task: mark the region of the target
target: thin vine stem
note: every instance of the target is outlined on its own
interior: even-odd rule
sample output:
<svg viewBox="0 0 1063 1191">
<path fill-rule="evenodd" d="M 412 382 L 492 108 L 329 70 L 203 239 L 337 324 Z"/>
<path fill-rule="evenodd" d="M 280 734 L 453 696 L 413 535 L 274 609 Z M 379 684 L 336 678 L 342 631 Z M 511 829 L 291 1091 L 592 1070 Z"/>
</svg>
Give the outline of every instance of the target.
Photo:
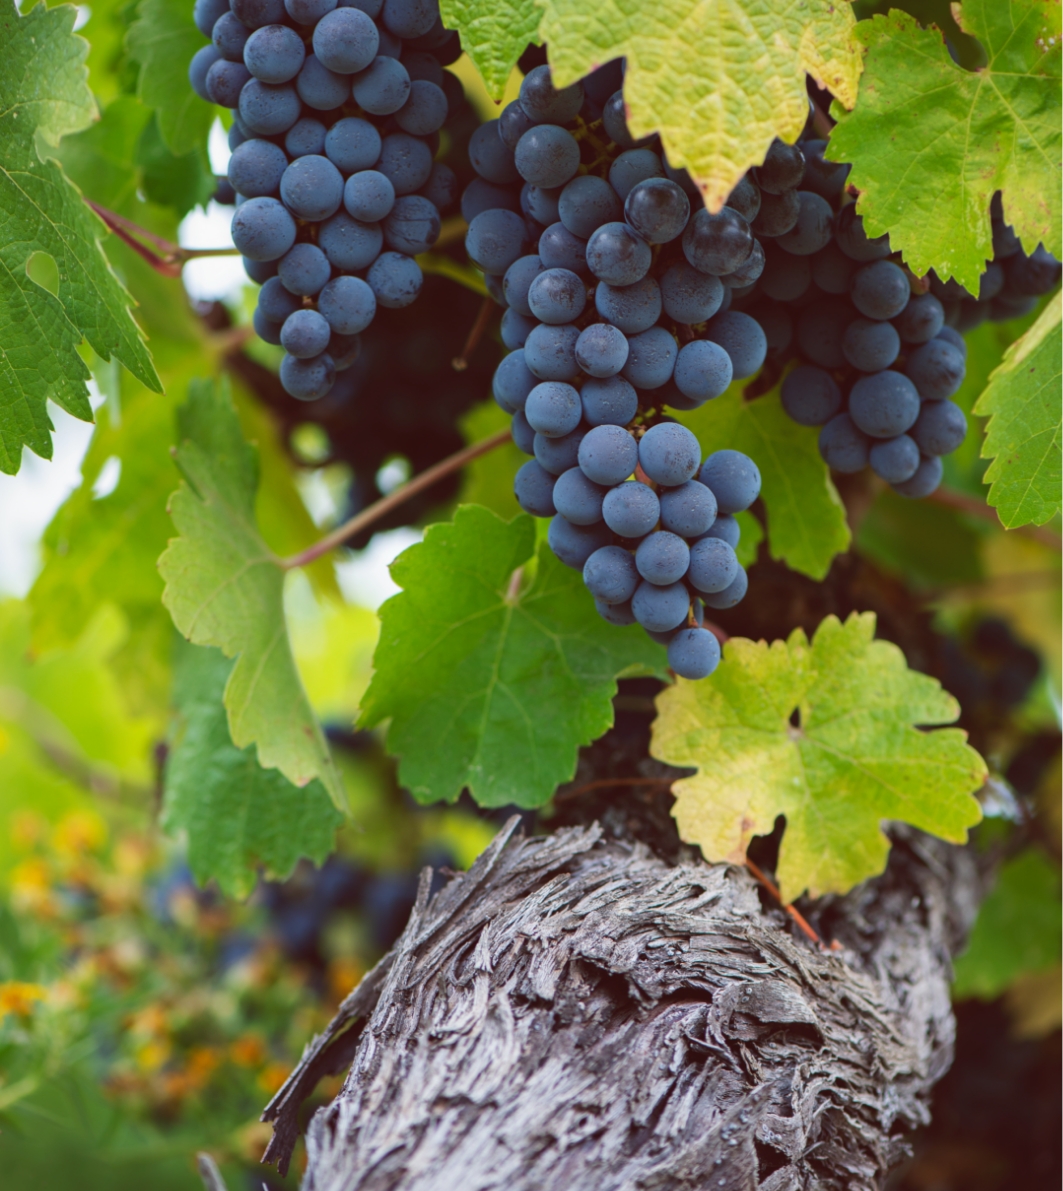
<svg viewBox="0 0 1063 1191">
<path fill-rule="evenodd" d="M 791 917 L 802 932 L 822 949 L 827 949 L 821 937 L 798 910 L 791 904 L 783 902 L 778 886 L 753 862 L 746 857 L 745 865 L 755 879 L 777 900 L 784 911 Z M 833 943 L 831 949 L 836 948 Z"/>
<path fill-rule="evenodd" d="M 238 248 L 185 248 L 161 237 L 138 225 L 115 212 L 86 199 L 87 205 L 100 217 L 110 230 L 139 255 L 157 272 L 166 276 L 179 276 L 183 265 L 191 260 L 204 257 L 231 256 L 241 255 Z"/>
<path fill-rule="evenodd" d="M 463 449 L 442 460 L 348 520 L 316 543 L 299 553 L 281 561 L 282 568 L 286 570 L 307 565 L 369 527 L 406 501 L 427 489 L 443 478 L 459 470 L 468 463 L 511 440 L 511 431 L 507 428 L 488 438 Z"/>
</svg>

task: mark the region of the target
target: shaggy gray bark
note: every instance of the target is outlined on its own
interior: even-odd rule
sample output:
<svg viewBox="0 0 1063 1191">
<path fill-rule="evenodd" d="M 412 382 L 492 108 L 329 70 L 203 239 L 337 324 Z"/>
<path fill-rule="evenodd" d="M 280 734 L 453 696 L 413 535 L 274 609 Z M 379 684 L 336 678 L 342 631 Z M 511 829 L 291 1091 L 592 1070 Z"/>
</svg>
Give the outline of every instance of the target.
<svg viewBox="0 0 1063 1191">
<path fill-rule="evenodd" d="M 888 872 L 842 899 L 824 899 L 816 913 L 820 931 L 839 946 L 824 951 L 797 933 L 783 913 L 765 907 L 746 870 L 691 861 L 670 866 L 640 845 L 605 839 L 598 824 L 529 840 L 518 838 L 514 819 L 468 873 L 455 878 L 429 902 L 427 873 L 409 924 L 395 947 L 350 996 L 266 1111 L 276 1130 L 266 1158 L 286 1164 L 296 1139 L 298 1110 L 323 1074 L 351 1066 L 342 1092 L 310 1122 L 304 1191 L 642 1191 L 679 1189 L 860 1191 L 883 1186 L 884 1174 L 904 1151 L 903 1133 L 926 1120 L 928 1093 L 951 1062 L 954 1027 L 949 998 L 950 954 L 973 918 L 979 882 L 970 854 L 909 831 L 897 834 Z"/>
</svg>

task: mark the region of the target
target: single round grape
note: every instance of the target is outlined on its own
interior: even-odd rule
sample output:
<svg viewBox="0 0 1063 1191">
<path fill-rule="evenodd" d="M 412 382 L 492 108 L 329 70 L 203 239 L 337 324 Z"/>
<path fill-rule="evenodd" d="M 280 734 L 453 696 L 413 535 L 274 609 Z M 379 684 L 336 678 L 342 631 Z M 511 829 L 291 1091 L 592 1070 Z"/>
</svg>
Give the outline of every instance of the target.
<svg viewBox="0 0 1063 1191">
<path fill-rule="evenodd" d="M 234 244 L 244 256 L 256 261 L 272 261 L 283 257 L 293 245 L 296 234 L 296 225 L 286 208 L 276 199 L 265 197 L 257 197 L 249 199 L 236 209 L 232 220 L 231 233 Z"/>
<path fill-rule="evenodd" d="M 442 88 L 426 80 L 412 80 L 410 86 L 410 93 L 404 105 L 396 114 L 396 122 L 405 132 L 420 136 L 428 136 L 442 127 L 446 119 L 448 108 L 446 96 Z"/>
<path fill-rule="evenodd" d="M 731 358 L 723 347 L 711 340 L 694 340 L 680 349 L 675 363 L 674 374 L 675 383 L 681 392 L 698 405 L 715 398 L 724 392 L 731 383 L 733 370 Z"/>
<path fill-rule="evenodd" d="M 911 499 L 919 499 L 930 495 L 940 484 L 943 473 L 943 466 L 940 458 L 936 457 L 923 458 L 915 472 L 908 480 L 893 485 L 894 490 L 900 494 Z"/>
<path fill-rule="evenodd" d="M 567 470 L 557 479 L 554 491 L 554 501 L 557 511 L 573 524 L 582 525 L 592 525 L 602 520 L 602 502 L 607 490 L 604 486 L 595 483 L 587 478 L 578 465 Z"/>
<path fill-rule="evenodd" d="M 566 269 L 552 268 L 540 272 L 533 280 L 528 291 L 528 302 L 532 315 L 541 322 L 550 325 L 559 325 L 572 322 L 580 316 L 586 304 L 586 288 L 582 280 L 573 272 Z"/>
<path fill-rule="evenodd" d="M 579 145 L 569 132 L 556 124 L 542 124 L 529 129 L 519 140 L 514 155 L 514 162 L 518 173 L 526 181 L 538 186 L 549 187 L 561 187 L 576 174 L 580 161 Z"/>
<path fill-rule="evenodd" d="M 250 139 L 240 144 L 229 159 L 228 178 L 235 191 L 247 198 L 261 197 L 274 194 L 278 191 L 283 174 L 288 167 L 287 159 L 283 151 L 272 142 L 260 139 Z"/>
<path fill-rule="evenodd" d="M 524 350 L 518 349 L 505 356 L 496 369 L 492 382 L 492 392 L 497 403 L 508 412 L 523 410 L 527 397 L 540 381 L 527 367 Z"/>
<path fill-rule="evenodd" d="M 210 38 L 214 27 L 219 19 L 230 12 L 229 0 L 195 0 L 193 11 L 193 21 L 197 28 L 204 37 Z"/>
<path fill-rule="evenodd" d="M 819 435 L 818 445 L 821 456 L 831 469 L 842 474 L 855 474 L 868 465 L 870 442 L 867 436 L 857 427 L 848 414 L 843 412 L 838 414 L 825 424 Z"/>
<path fill-rule="evenodd" d="M 268 319 L 279 324 L 283 323 L 289 315 L 301 307 L 301 300 L 285 288 L 279 278 L 275 276 L 264 282 L 258 296 L 257 305 Z"/>
<path fill-rule="evenodd" d="M 691 680 L 703 679 L 713 673 L 719 663 L 721 654 L 718 640 L 712 632 L 700 627 L 679 628 L 668 644 L 668 660 L 670 668 L 679 676 Z"/>
<path fill-rule="evenodd" d="M 729 586 L 719 593 L 704 593 L 701 598 L 706 606 L 718 610 L 725 610 L 735 606 L 743 599 L 748 589 L 748 576 L 743 567 L 739 566 L 736 577 Z"/>
<path fill-rule="evenodd" d="M 278 347 L 281 343 L 280 334 L 282 324 L 268 318 L 260 307 L 255 309 L 252 318 L 253 328 L 258 336 L 265 342 Z"/>
<path fill-rule="evenodd" d="M 789 233 L 797 224 L 801 211 L 801 203 L 798 191 L 788 191 L 778 195 L 763 194 L 757 215 L 751 222 L 752 231 L 757 237 L 774 239 Z"/>
<path fill-rule="evenodd" d="M 603 517 L 609 528 L 622 537 L 632 539 L 640 538 L 654 530 L 660 518 L 660 504 L 658 495 L 649 486 L 638 481 L 626 481 L 618 484 L 608 491 L 603 501 Z"/>
<path fill-rule="evenodd" d="M 301 296 L 312 296 L 318 293 L 329 279 L 331 272 L 329 261 L 318 247 L 308 243 L 300 243 L 293 246 L 280 261 L 278 267 L 278 276 L 283 284 L 291 293 Z"/>
<path fill-rule="evenodd" d="M 664 170 L 659 156 L 651 149 L 629 149 L 621 154 L 611 163 L 609 171 L 609 183 L 622 202 L 626 200 L 632 189 L 641 182 L 653 178 L 664 178 Z"/>
<path fill-rule="evenodd" d="M 812 280 L 812 270 L 809 258 L 773 249 L 769 246 L 766 255 L 765 267 L 760 278 L 760 288 L 771 299 L 782 302 L 794 301 L 799 298 L 807 291 Z"/>
<path fill-rule="evenodd" d="M 847 326 L 842 339 L 842 351 L 849 363 L 860 371 L 867 373 L 877 372 L 889 367 L 896 359 L 900 350 L 900 337 L 892 323 L 862 319 L 856 319 Z"/>
<path fill-rule="evenodd" d="M 297 358 L 306 359 L 318 356 L 327 348 L 331 334 L 330 326 L 324 317 L 316 311 L 307 309 L 298 309 L 288 316 L 281 329 L 281 344 L 289 354 Z"/>
<path fill-rule="evenodd" d="M 609 545 L 596 550 L 587 560 L 583 569 L 583 577 L 585 585 L 598 602 L 608 605 L 628 603 L 641 580 L 633 556 L 627 551 L 617 545 Z"/>
<path fill-rule="evenodd" d="M 379 51 L 380 39 L 376 24 L 367 14 L 354 7 L 338 7 L 320 19 L 314 30 L 312 38 L 313 52 L 326 68 L 339 74 L 350 75 L 366 69 L 375 59 Z"/>
<path fill-rule="evenodd" d="M 214 64 L 222 59 L 221 53 L 214 44 L 200 48 L 191 59 L 188 70 L 188 78 L 194 92 L 207 103 L 213 102 L 207 90 L 206 80 L 209 73 Z"/>
<path fill-rule="evenodd" d="M 863 376 L 856 381 L 851 390 L 849 400 L 849 413 L 856 425 L 865 433 L 875 438 L 892 438 L 907 431 L 914 423 L 920 410 L 919 394 L 909 378 L 893 369 L 874 374 Z"/>
<path fill-rule="evenodd" d="M 810 258 L 812 281 L 824 292 L 834 295 L 849 295 L 852 279 L 859 266 L 857 262 L 843 253 L 836 243 L 833 241 Z M 791 256 L 791 260 L 800 260 Z"/>
<path fill-rule="evenodd" d="M 767 341 L 763 331 L 754 318 L 742 312 L 729 310 L 716 316 L 706 325 L 705 337 L 722 347 L 731 359 L 734 379 L 742 379 L 754 375 L 762 366 L 767 354 Z"/>
<path fill-rule="evenodd" d="M 588 526 L 575 526 L 559 514 L 552 518 L 549 525 L 547 538 L 550 548 L 563 564 L 581 571 L 592 554 L 597 550 L 611 543 L 612 535 L 604 523 Z"/>
<path fill-rule="evenodd" d="M 803 355 L 813 363 L 827 369 L 842 368 L 847 364 L 841 347 L 845 329 L 854 316 L 854 312 L 849 302 L 838 297 L 811 304 L 798 318 L 796 331 L 797 343 Z"/>
<path fill-rule="evenodd" d="M 384 138 L 379 158 L 374 167 L 390 179 L 397 195 L 409 194 L 419 190 L 427 182 L 432 170 L 432 151 L 424 140 L 402 132 L 390 134 Z"/>
<path fill-rule="evenodd" d="M 253 281 L 259 284 L 263 284 L 276 275 L 277 265 L 277 260 L 267 261 L 254 261 L 244 255 L 241 259 L 246 274 Z"/>
<path fill-rule="evenodd" d="M 967 357 L 967 349 L 966 342 L 963 336 L 954 328 L 944 325 L 935 338 L 941 340 L 950 344 L 960 352 L 965 362 Z"/>
<path fill-rule="evenodd" d="M 761 488 L 761 475 L 755 462 L 743 453 L 728 448 L 715 452 L 706 458 L 700 469 L 698 479 L 714 493 L 719 513 L 732 514 L 748 509 L 757 498 Z"/>
<path fill-rule="evenodd" d="M 233 62 L 220 58 L 210 66 L 206 75 L 205 86 L 210 101 L 221 106 L 232 108 L 237 106 L 243 87 L 252 77 L 250 72 L 242 62 Z"/>
<path fill-rule="evenodd" d="M 564 268 L 578 274 L 584 275 L 588 273 L 586 254 L 586 242 L 569 231 L 558 221 L 542 231 L 538 243 L 538 254 L 545 268 Z"/>
<path fill-rule="evenodd" d="M 690 202 L 685 192 L 674 182 L 665 178 L 650 178 L 635 184 L 626 197 L 623 208 L 625 221 L 645 240 L 651 244 L 666 243 L 678 237 L 686 226 L 690 213 Z"/>
<path fill-rule="evenodd" d="M 531 283 L 544 269 L 541 259 L 538 255 L 533 254 L 518 258 L 507 270 L 503 278 L 503 291 L 507 302 L 514 311 L 527 318 L 532 317 L 532 310 L 528 303 L 528 293 Z"/>
<path fill-rule="evenodd" d="M 944 309 L 940 301 L 931 293 L 921 294 L 913 294 L 909 299 L 905 308 L 893 321 L 902 341 L 911 344 L 921 344 L 929 341 L 938 335 L 944 325 Z"/>
<path fill-rule="evenodd" d="M 342 173 L 351 175 L 372 168 L 381 156 L 382 141 L 379 131 L 368 121 L 358 117 L 347 117 L 336 122 L 328 131 L 325 138 L 325 154 Z"/>
<path fill-rule="evenodd" d="M 591 377 L 598 378 L 612 377 L 621 371 L 628 359 L 629 353 L 629 344 L 625 335 L 616 327 L 606 323 L 594 323 L 584 329 L 577 340 L 575 350 L 576 358 L 582 370 Z"/>
<path fill-rule="evenodd" d="M 518 100 L 514 100 L 505 107 L 499 117 L 498 128 L 498 134 L 504 143 L 511 151 L 515 149 L 520 137 L 538 122 L 529 117 Z"/>
<path fill-rule="evenodd" d="M 636 147 L 636 143 L 627 126 L 626 117 L 626 106 L 623 98 L 622 89 L 617 89 L 603 105 L 602 120 L 605 131 L 609 138 L 622 150 L 630 150 Z"/>
<path fill-rule="evenodd" d="M 344 212 L 339 212 L 319 227 L 318 244 L 334 269 L 352 272 L 368 267 L 379 256 L 383 242 L 383 234 L 380 225 L 375 223 L 362 223 L 353 219 Z"/>
<path fill-rule="evenodd" d="M 358 335 L 369 326 L 376 314 L 376 298 L 369 284 L 360 278 L 349 276 L 341 276 L 332 279 L 323 287 L 318 296 L 318 308 L 333 331 L 343 335 Z"/>
<path fill-rule="evenodd" d="M 459 187 L 457 176 L 451 168 L 444 163 L 435 161 L 428 181 L 422 189 L 421 193 L 433 203 L 442 214 L 452 207 L 458 197 Z"/>
<path fill-rule="evenodd" d="M 548 188 L 535 186 L 525 181 L 521 190 L 519 204 L 521 211 L 526 215 L 546 227 L 559 223 L 559 210 L 560 188 Z"/>
<path fill-rule="evenodd" d="M 280 190 L 282 201 L 297 217 L 316 222 L 325 221 L 338 210 L 343 199 L 344 183 L 340 172 L 327 157 L 312 155 L 298 158 L 289 165 L 281 179 Z"/>
<path fill-rule="evenodd" d="M 502 275 L 521 256 L 526 234 L 523 220 L 513 212 L 495 209 L 483 212 L 475 217 L 469 226 L 465 240 L 465 248 L 471 260 L 487 273 Z"/>
<path fill-rule="evenodd" d="M 775 195 L 794 190 L 800 185 L 805 172 L 806 164 L 804 154 L 796 145 L 790 145 L 776 138 L 771 143 L 762 164 L 753 171 L 756 182 L 762 191 Z"/>
<path fill-rule="evenodd" d="M 706 274 L 721 276 L 734 272 L 749 256 L 753 247 L 753 235 L 749 225 L 736 210 L 725 207 L 713 215 L 703 208 L 697 210 L 691 218 L 683 235 L 682 246 L 687 260 L 693 267 Z"/>
<path fill-rule="evenodd" d="M 522 410 L 517 410 L 513 415 L 510 428 L 512 441 L 524 454 L 534 455 L 534 443 L 536 436 L 526 419 Z M 543 440 L 546 441 L 557 442 L 561 440 Z"/>
<path fill-rule="evenodd" d="M 1009 291 L 1015 295 L 1039 296 L 1049 292 L 1059 283 L 1061 271 L 1061 263 L 1040 244 L 1029 257 L 1020 251 L 1012 255 L 1008 260 L 1006 270 L 1006 280 Z"/>
<path fill-rule="evenodd" d="M 631 600 L 632 610 L 638 623 L 651 632 L 667 632 L 679 626 L 687 618 L 690 607 L 690 596 L 683 582 L 676 582 L 668 586 L 658 586 L 642 580 Z"/>
<path fill-rule="evenodd" d="M 382 17 L 384 25 L 397 37 L 408 40 L 428 35 L 433 28 L 439 16 L 438 0 L 385 0 L 382 9 Z"/>
<path fill-rule="evenodd" d="M 383 228 L 385 242 L 390 249 L 413 256 L 426 252 L 434 245 L 439 235 L 441 222 L 439 212 L 429 200 L 419 195 L 404 195 L 396 199 L 392 211 L 384 221 Z"/>
<path fill-rule="evenodd" d="M 632 474 L 639 460 L 639 449 L 632 435 L 620 426 L 605 424 L 590 429 L 579 446 L 578 462 L 587 477 L 597 483 L 609 486 L 619 484 Z"/>
<path fill-rule="evenodd" d="M 885 259 L 891 252 L 888 234 L 870 240 L 864 229 L 862 217 L 856 213 L 856 204 L 852 203 L 842 207 L 835 218 L 834 225 L 835 240 L 842 252 L 854 260 L 862 262 L 870 262 Z"/>
<path fill-rule="evenodd" d="M 215 23 L 210 35 L 212 41 L 223 58 L 237 62 L 244 61 L 244 49 L 251 34 L 250 30 L 229 11 L 225 11 Z"/>
<path fill-rule="evenodd" d="M 723 300 L 724 287 L 718 278 L 699 272 L 683 260 L 672 265 L 660 280 L 660 293 L 664 312 L 678 323 L 689 325 L 704 322 L 717 313 Z"/>
<path fill-rule="evenodd" d="M 478 215 L 485 211 L 495 209 L 507 209 L 519 214 L 519 203 L 511 188 L 491 184 L 482 178 L 476 177 L 462 191 L 460 206 L 461 216 L 468 224 Z"/>
<path fill-rule="evenodd" d="M 737 549 L 740 539 L 740 526 L 734 515 L 718 514 L 710 527 L 701 537 L 718 538 L 728 543 L 733 549 Z"/>
<path fill-rule="evenodd" d="M 285 391 L 298 400 L 310 401 L 319 399 L 327 394 L 335 381 L 335 365 L 329 353 L 324 353 L 311 359 L 300 359 L 287 354 L 280 364 L 280 379 Z"/>
<path fill-rule="evenodd" d="M 797 220 L 792 228 L 776 238 L 775 243 L 784 250 L 798 256 L 809 256 L 821 250 L 831 241 L 834 213 L 830 204 L 819 195 L 810 191 L 798 191 L 799 209 Z"/>
<path fill-rule="evenodd" d="M 726 205 L 737 211 L 748 222 L 752 224 L 759 211 L 762 200 L 761 191 L 747 174 L 736 185 L 728 197 Z"/>
<path fill-rule="evenodd" d="M 403 44 L 402 40 L 389 30 L 378 23 L 378 33 L 380 37 L 380 43 L 378 55 L 398 59 L 402 57 Z"/>
<path fill-rule="evenodd" d="M 524 348 L 527 367 L 542 381 L 569 381 L 578 376 L 580 370 L 575 355 L 575 347 L 579 334 L 578 329 L 572 325 L 552 326 L 540 324 L 528 336 Z"/>
<path fill-rule="evenodd" d="M 375 295 L 378 305 L 391 309 L 398 309 L 410 305 L 419 294 L 423 281 L 423 275 L 416 261 L 404 254 L 388 251 L 380 254 L 370 267 L 366 278 Z"/>
<path fill-rule="evenodd" d="M 754 240 L 753 248 L 749 256 L 735 271 L 724 276 L 721 280 L 723 284 L 731 289 L 735 297 L 743 296 L 738 292 L 748 290 L 758 281 L 762 274 L 766 263 L 766 256 L 764 248 L 759 240 Z"/>
<path fill-rule="evenodd" d="M 869 452 L 869 463 L 872 471 L 880 478 L 891 483 L 899 483 L 911 478 L 919 466 L 920 460 L 920 451 L 914 440 L 908 434 L 902 434 L 894 438 L 873 443 Z"/>
<path fill-rule="evenodd" d="M 276 84 L 287 83 L 297 76 L 306 58 L 306 51 L 303 41 L 295 31 L 288 26 L 277 24 L 262 27 L 253 32 L 248 39 L 244 48 L 243 61 L 251 75 L 265 83 Z"/>
<path fill-rule="evenodd" d="M 558 199 L 558 210 L 560 222 L 573 234 L 586 241 L 600 225 L 618 220 L 622 215 L 621 205 L 613 189 L 604 179 L 591 175 L 577 176 L 563 188 Z"/>
<path fill-rule="evenodd" d="M 718 505 L 714 493 L 698 480 L 691 480 L 677 487 L 665 489 L 659 494 L 661 522 L 663 529 L 690 539 L 699 537 L 709 530 L 716 518 Z"/>
<path fill-rule="evenodd" d="M 271 24 L 278 24 L 285 21 L 287 15 L 283 0 L 235 0 L 231 4 L 231 10 L 240 21 L 252 30 Z"/>
<path fill-rule="evenodd" d="M 676 362 L 678 349 L 675 338 L 664 327 L 656 326 L 629 338 L 629 352 L 627 361 L 622 371 L 625 378 L 638 389 L 657 389 L 671 378 Z"/>
<path fill-rule="evenodd" d="M 350 81 L 348 77 L 329 70 L 318 59 L 315 54 L 308 54 L 295 80 L 295 87 L 302 102 L 318 111 L 332 111 L 346 102 L 350 96 Z"/>
<path fill-rule="evenodd" d="M 787 375 L 781 387 L 781 403 L 791 419 L 801 425 L 810 426 L 822 426 L 837 415 L 842 406 L 842 393 L 830 373 L 821 368 L 805 365 L 800 365 Z"/>
<path fill-rule="evenodd" d="M 325 141 L 327 130 L 321 121 L 309 117 L 305 117 L 298 120 L 285 134 L 285 151 L 291 159 L 309 155 L 325 155 Z"/>
<path fill-rule="evenodd" d="M 630 286 L 611 286 L 603 282 L 595 288 L 595 305 L 600 316 L 627 335 L 634 335 L 652 328 L 660 316 L 662 307 L 661 291 L 656 281 L 648 276 Z"/>
<path fill-rule="evenodd" d="M 558 439 L 552 439 L 539 434 L 534 434 L 533 451 L 536 459 L 544 469 L 554 475 L 559 475 L 578 464 L 578 450 L 587 431 L 581 426 L 570 434 Z"/>
<path fill-rule="evenodd" d="M 945 339 L 938 337 L 917 348 L 909 355 L 906 366 L 907 375 L 914 384 L 920 396 L 927 400 L 941 400 L 952 396 L 959 388 L 965 376 L 965 356 L 958 348 Z"/>
<path fill-rule="evenodd" d="M 587 266 L 596 277 L 612 286 L 630 286 L 641 280 L 648 273 L 652 260 L 652 249 L 626 223 L 612 222 L 599 227 L 589 239 L 586 249 Z"/>
<path fill-rule="evenodd" d="M 635 553 L 636 566 L 643 579 L 658 586 L 668 586 L 680 580 L 686 573 L 691 561 L 690 548 L 681 536 L 666 530 L 660 530 L 651 533 L 641 541 Z"/>
<path fill-rule="evenodd" d="M 364 223 L 376 223 L 388 216 L 396 205 L 395 191 L 390 179 L 376 170 L 365 169 L 351 175 L 344 186 L 343 204 L 352 217 Z M 438 236 L 438 211 L 436 217 Z"/>
<path fill-rule="evenodd" d="M 835 205 L 842 195 L 851 167 L 847 164 L 826 161 L 824 155 L 828 142 L 821 139 L 811 139 L 803 142 L 802 149 L 805 156 L 805 173 L 802 183 L 802 189 L 813 191 Z"/>
<path fill-rule="evenodd" d="M 480 125 L 474 132 L 469 141 L 468 151 L 470 163 L 482 179 L 496 185 L 505 185 L 516 181 L 519 177 L 514 161 L 514 151 L 501 140 L 498 120 L 492 120 Z"/>
<path fill-rule="evenodd" d="M 523 464 L 516 474 L 514 481 L 514 494 L 522 510 L 537 517 L 553 517 L 557 511 L 553 499 L 555 477 L 543 469 L 537 461 L 533 459 Z"/>
<path fill-rule="evenodd" d="M 522 79 L 519 95 L 520 105 L 529 117 L 539 124 L 567 124 L 577 116 L 583 104 L 585 91 L 579 81 L 559 90 L 554 89 L 549 66 L 544 64 L 534 68 Z"/>
<path fill-rule="evenodd" d="M 580 391 L 585 421 L 592 426 L 611 424 L 625 426 L 634 418 L 638 407 L 637 393 L 627 380 L 619 376 L 612 376 L 604 379 L 592 378 L 585 381 Z"/>
<path fill-rule="evenodd" d="M 523 348 L 528 336 L 536 325 L 535 321 L 520 314 L 510 306 L 503 313 L 500 328 L 500 333 L 504 346 L 510 351 Z"/>
<path fill-rule="evenodd" d="M 611 605 L 597 598 L 594 600 L 596 610 L 601 617 L 609 623 L 619 627 L 623 627 L 637 623 L 631 608 L 630 601 L 625 601 L 619 604 Z"/>
<path fill-rule="evenodd" d="M 645 474 L 656 483 L 670 487 L 676 487 L 690 480 L 697 471 L 701 456 L 697 439 L 688 429 L 675 423 L 664 422 L 650 428 L 638 442 L 638 460 Z"/>
<path fill-rule="evenodd" d="M 910 434 L 924 456 L 943 456 L 951 453 L 959 447 L 966 436 L 967 426 L 966 416 L 961 408 L 950 400 L 924 401 L 919 414 Z"/>
<path fill-rule="evenodd" d="M 910 295 L 909 282 L 903 270 L 893 262 L 884 260 L 868 264 L 854 275 L 851 287 L 851 300 L 858 310 L 868 318 L 878 320 L 887 320 L 901 313 L 907 305 Z"/>
<path fill-rule="evenodd" d="M 399 112 L 411 95 L 412 84 L 404 66 L 395 58 L 378 55 L 369 66 L 353 77 L 352 91 L 355 101 L 366 111 L 375 115 L 386 115 Z"/>
<path fill-rule="evenodd" d="M 284 5 L 288 14 L 296 23 L 306 25 L 314 25 L 326 15 L 337 7 L 337 0 L 284 0 Z"/>
<path fill-rule="evenodd" d="M 581 420 L 582 410 L 578 391 L 571 385 L 561 382 L 541 382 L 529 393 L 524 406 L 525 415 L 535 431 L 548 437 L 560 438 L 574 430 Z"/>
</svg>

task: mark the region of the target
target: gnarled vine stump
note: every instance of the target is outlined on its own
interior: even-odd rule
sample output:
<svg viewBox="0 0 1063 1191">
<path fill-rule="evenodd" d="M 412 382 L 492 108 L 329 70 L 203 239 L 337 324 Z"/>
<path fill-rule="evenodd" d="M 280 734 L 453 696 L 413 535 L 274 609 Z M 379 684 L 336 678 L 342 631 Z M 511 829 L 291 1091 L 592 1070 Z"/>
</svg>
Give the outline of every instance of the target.
<svg viewBox="0 0 1063 1191">
<path fill-rule="evenodd" d="M 789 918 L 763 905 L 757 887 L 745 869 L 691 862 L 670 866 L 638 844 L 606 839 L 598 825 L 522 840 L 513 819 L 474 866 L 429 900 L 427 872 L 411 920 L 397 945 L 351 994 L 264 1114 L 276 1127 L 267 1158 L 288 1162 L 296 1136 L 298 1110 L 322 1074 L 351 1066 L 343 1090 L 309 1125 L 305 1191 L 620 1191 L 680 1189 L 851 1191 L 881 1187 L 887 1170 L 904 1151 L 903 1133 L 926 1120 L 928 1094 L 951 1060 L 954 1026 L 949 997 L 950 953 L 972 918 L 979 883 L 970 854 L 910 832 L 898 835 L 887 873 L 845 898 L 822 902 L 816 922 L 836 947 L 824 950 L 792 931 Z"/>
</svg>

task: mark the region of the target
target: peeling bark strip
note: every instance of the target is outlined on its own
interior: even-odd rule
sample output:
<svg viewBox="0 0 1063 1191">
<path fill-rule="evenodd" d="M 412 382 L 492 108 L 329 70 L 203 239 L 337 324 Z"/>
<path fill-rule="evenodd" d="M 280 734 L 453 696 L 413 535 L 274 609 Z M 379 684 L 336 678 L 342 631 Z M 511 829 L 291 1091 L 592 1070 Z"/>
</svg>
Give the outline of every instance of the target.
<svg viewBox="0 0 1063 1191">
<path fill-rule="evenodd" d="M 765 910 L 746 871 L 694 862 L 669 866 L 638 844 L 605 840 L 598 824 L 529 840 L 517 838 L 513 819 L 468 873 L 455 879 L 429 903 L 426 878 L 403 938 L 345 1002 L 265 1113 L 276 1129 L 267 1157 L 287 1163 L 296 1137 L 298 1109 L 322 1074 L 353 1064 L 341 1094 L 310 1122 L 304 1191 L 712 1191 L 857 1191 L 881 1187 L 885 1171 L 904 1151 L 902 1133 L 927 1120 L 927 1094 L 951 1062 L 954 1029 L 949 999 L 950 952 L 973 917 L 978 881 L 970 855 L 912 832 L 898 836 L 887 874 L 844 898 L 821 902 L 816 926 L 843 949 L 824 953 L 793 933 L 781 912 Z"/>
</svg>

